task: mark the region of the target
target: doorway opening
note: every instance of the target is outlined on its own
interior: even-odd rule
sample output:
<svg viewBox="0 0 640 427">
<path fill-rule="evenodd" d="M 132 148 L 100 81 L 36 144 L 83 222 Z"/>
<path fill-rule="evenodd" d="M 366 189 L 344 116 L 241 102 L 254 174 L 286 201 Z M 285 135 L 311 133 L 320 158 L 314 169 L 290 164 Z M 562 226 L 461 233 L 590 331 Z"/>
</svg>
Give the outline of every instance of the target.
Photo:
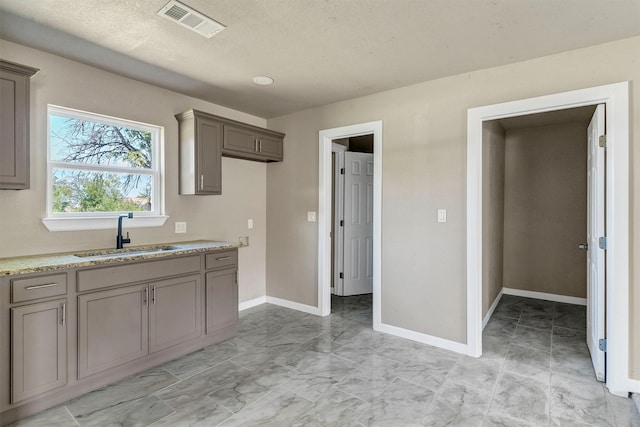
<svg viewBox="0 0 640 427">
<path fill-rule="evenodd" d="M 373 133 L 354 137 L 335 139 L 332 144 L 332 223 L 331 238 L 332 255 L 331 259 L 332 269 L 332 294 L 341 297 L 370 294 L 373 292 L 373 178 L 374 174 L 373 161 Z"/>
<path fill-rule="evenodd" d="M 604 235 L 604 147 L 598 147 L 599 135 L 604 135 L 604 104 L 486 121 L 483 125 L 483 257 L 482 304 L 484 348 L 508 348 L 510 353 L 518 354 L 528 349 L 528 356 L 537 361 L 547 360 L 550 353 L 552 370 L 588 377 L 591 371 L 599 381 L 605 381 L 604 354 L 598 347 L 598 337 L 604 337 L 604 265 L 604 252 L 598 248 L 597 235 Z"/>
<path fill-rule="evenodd" d="M 486 199 L 483 171 L 483 127 L 491 121 L 525 116 L 537 113 L 546 113 L 604 104 L 606 111 L 607 130 L 606 179 L 606 236 L 607 240 L 605 265 L 606 285 L 606 344 L 607 348 L 606 367 L 606 384 L 611 393 L 622 395 L 634 390 L 635 386 L 628 376 L 629 340 L 629 314 L 628 309 L 629 275 L 628 237 L 629 225 L 628 207 L 629 171 L 628 165 L 629 135 L 628 83 L 624 82 L 575 91 L 470 109 L 468 115 L 467 194 L 467 352 L 474 357 L 482 353 L 483 303 L 482 293 L 483 271 L 485 267 L 483 241 L 483 216 L 485 209 L 483 203 Z"/>
<path fill-rule="evenodd" d="M 381 231 L 380 220 L 381 216 L 382 148 L 382 122 L 378 121 L 319 131 L 319 200 L 318 303 L 318 310 L 323 317 L 331 313 L 331 293 L 340 292 L 345 295 L 372 294 L 373 328 L 379 330 L 381 305 L 380 297 Z M 346 180 L 352 167 L 352 186 L 347 181 L 341 200 L 349 200 L 349 206 L 343 202 L 343 208 L 334 207 L 341 196 L 335 196 L 340 187 L 341 178 L 335 179 L 336 171 Z M 355 231 L 343 226 L 342 230 L 333 228 L 334 224 L 339 226 L 339 221 L 355 223 Z M 346 139 L 353 150 L 341 149 L 335 145 L 344 145 Z M 338 230 L 346 244 L 334 244 L 338 237 Z M 342 219 L 335 220 L 342 208 Z M 343 167 L 345 171 L 344 175 L 339 173 Z M 352 284 L 347 279 L 356 279 Z M 339 165 L 342 159 L 345 166 Z"/>
</svg>

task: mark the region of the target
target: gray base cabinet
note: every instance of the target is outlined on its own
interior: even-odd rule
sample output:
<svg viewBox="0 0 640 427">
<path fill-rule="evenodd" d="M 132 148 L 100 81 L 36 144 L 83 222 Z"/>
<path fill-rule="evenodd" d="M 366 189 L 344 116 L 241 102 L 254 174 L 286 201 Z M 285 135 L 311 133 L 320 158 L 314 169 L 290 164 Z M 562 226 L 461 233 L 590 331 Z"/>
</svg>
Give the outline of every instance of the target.
<svg viewBox="0 0 640 427">
<path fill-rule="evenodd" d="M 148 285 L 137 285 L 118 289 L 91 293 L 78 297 L 78 378 L 83 378 L 148 355 Z"/>
<path fill-rule="evenodd" d="M 206 274 L 206 333 L 209 334 L 217 331 L 223 328 L 236 324 L 238 320 L 238 310 L 234 308 L 232 304 L 224 303 L 227 301 L 235 301 L 237 306 L 238 297 L 237 268 L 228 268 L 210 272 Z"/>
<path fill-rule="evenodd" d="M 7 319 L 0 322 L 0 426 L 59 404 L 85 393 L 233 336 L 238 319 L 237 249 L 229 248 L 134 261 L 127 261 L 47 272 L 12 276 L 0 276 L 0 319 Z"/>
<path fill-rule="evenodd" d="M 16 403 L 52 390 L 58 389 L 67 383 L 67 333 L 65 317 L 66 313 L 66 298 L 52 301 L 11 308 L 11 402 Z"/>
<path fill-rule="evenodd" d="M 38 69 L 6 61 L 0 59 L 0 189 L 10 189 L 17 190 L 29 188 L 29 119 L 30 78 L 37 73 Z"/>
<path fill-rule="evenodd" d="M 151 284 L 151 298 L 149 318 L 149 337 L 150 341 L 149 348 L 150 353 L 165 349 L 200 336 L 202 331 L 201 324 L 201 280 L 199 274 L 190 276 L 156 282 Z"/>
</svg>

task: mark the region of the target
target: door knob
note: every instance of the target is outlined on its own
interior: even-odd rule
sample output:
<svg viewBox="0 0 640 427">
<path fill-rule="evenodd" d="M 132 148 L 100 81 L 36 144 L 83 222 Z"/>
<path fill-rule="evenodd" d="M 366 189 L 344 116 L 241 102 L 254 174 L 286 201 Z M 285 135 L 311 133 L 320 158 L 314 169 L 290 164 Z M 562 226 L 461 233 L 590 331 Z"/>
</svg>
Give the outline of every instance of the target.
<svg viewBox="0 0 640 427">
<path fill-rule="evenodd" d="M 578 248 L 584 250 L 588 250 L 588 244 L 580 244 L 579 243 Z"/>
</svg>

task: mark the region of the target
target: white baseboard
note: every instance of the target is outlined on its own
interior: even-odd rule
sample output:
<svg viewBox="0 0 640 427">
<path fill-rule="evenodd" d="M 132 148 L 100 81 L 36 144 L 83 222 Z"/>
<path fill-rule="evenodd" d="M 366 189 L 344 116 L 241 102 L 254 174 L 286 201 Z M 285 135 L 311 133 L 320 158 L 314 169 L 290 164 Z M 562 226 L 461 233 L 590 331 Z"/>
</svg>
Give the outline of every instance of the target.
<svg viewBox="0 0 640 427">
<path fill-rule="evenodd" d="M 504 288 L 502 288 L 496 297 L 493 302 L 485 316 L 482 323 L 482 328 L 483 330 L 493 314 L 503 294 L 504 290 Z"/>
<path fill-rule="evenodd" d="M 262 296 L 249 300 L 240 302 L 238 308 L 239 311 L 247 310 L 247 309 L 263 304 L 267 302 L 267 298 L 266 296 Z"/>
<path fill-rule="evenodd" d="M 534 291 L 523 290 L 504 287 L 503 286 L 502 293 L 506 295 L 511 295 L 545 300 L 564 303 L 580 305 L 587 306 L 587 299 L 583 298 L 561 295 L 547 293 Z"/>
<path fill-rule="evenodd" d="M 639 407 L 639 412 L 640 410 L 640 380 L 637 380 L 632 378 L 628 378 L 628 391 L 634 394 L 635 394 L 637 400 L 635 401 L 638 403 Z"/>
<path fill-rule="evenodd" d="M 467 345 L 457 342 L 433 336 L 402 328 L 386 324 L 381 323 L 379 324 L 374 324 L 374 330 L 403 338 L 404 338 L 419 342 L 466 355 L 467 353 Z"/>
<path fill-rule="evenodd" d="M 272 304 L 277 305 L 296 310 L 315 315 L 322 315 L 318 307 L 311 306 L 295 302 L 274 297 L 266 296 L 266 302 Z"/>
</svg>

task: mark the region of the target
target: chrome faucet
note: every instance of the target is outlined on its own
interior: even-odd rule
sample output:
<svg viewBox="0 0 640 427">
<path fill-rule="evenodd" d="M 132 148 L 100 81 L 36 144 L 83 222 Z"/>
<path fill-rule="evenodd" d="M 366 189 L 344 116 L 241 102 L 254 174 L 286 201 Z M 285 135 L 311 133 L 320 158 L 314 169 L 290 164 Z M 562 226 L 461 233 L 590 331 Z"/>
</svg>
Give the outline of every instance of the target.
<svg viewBox="0 0 640 427">
<path fill-rule="evenodd" d="M 129 234 L 127 231 L 127 237 L 123 239 L 122 230 L 122 220 L 125 218 L 133 218 L 133 214 L 134 213 L 130 212 L 127 214 L 123 214 L 119 215 L 118 220 L 118 234 L 116 240 L 116 249 L 121 249 L 123 248 L 123 244 L 127 244 L 131 242 L 130 237 L 129 239 Z"/>
</svg>

